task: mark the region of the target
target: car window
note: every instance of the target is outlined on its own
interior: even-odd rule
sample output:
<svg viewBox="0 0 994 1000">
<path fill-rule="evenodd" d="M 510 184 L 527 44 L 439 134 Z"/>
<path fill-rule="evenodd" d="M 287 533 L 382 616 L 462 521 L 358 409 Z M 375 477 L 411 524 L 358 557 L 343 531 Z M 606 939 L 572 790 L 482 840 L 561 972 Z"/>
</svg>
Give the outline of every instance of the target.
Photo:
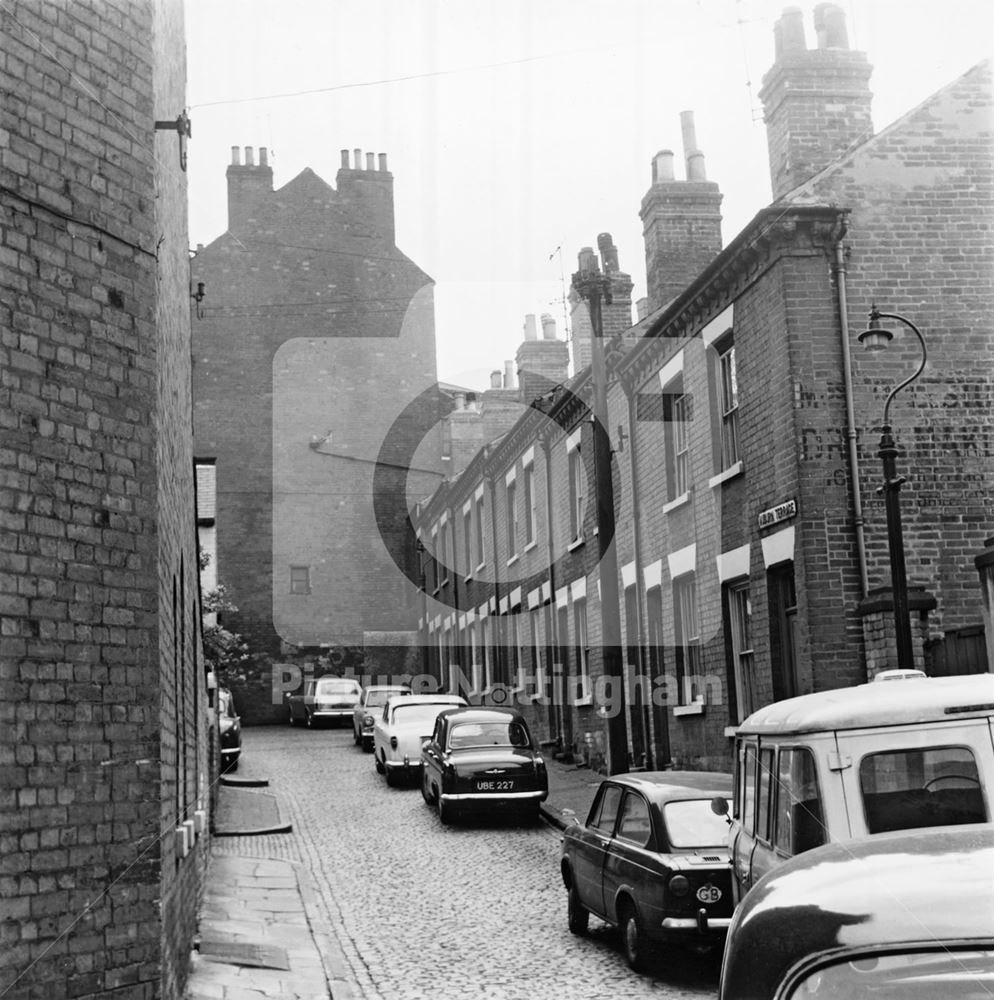
<svg viewBox="0 0 994 1000">
<path fill-rule="evenodd" d="M 774 790 L 773 771 L 773 749 L 765 748 L 760 751 L 758 762 L 758 791 L 756 811 L 756 837 L 766 842 L 770 842 L 770 822 L 772 811 L 772 802 Z"/>
<path fill-rule="evenodd" d="M 317 682 L 317 692 L 323 696 L 336 695 L 352 695 L 361 690 L 357 682 L 353 681 L 336 679 L 334 680 L 325 680 L 319 679 Z"/>
<path fill-rule="evenodd" d="M 673 801 L 664 804 L 662 812 L 667 835 L 670 845 L 674 848 L 686 849 L 725 846 L 728 838 L 728 827 L 725 817 L 716 815 L 711 807 L 711 798 Z"/>
<path fill-rule="evenodd" d="M 423 731 L 428 732 L 432 730 L 436 719 L 440 712 L 454 706 L 446 703 L 414 703 L 407 705 L 402 703 L 393 705 L 393 725 L 414 726 L 428 727 Z"/>
<path fill-rule="evenodd" d="M 875 833 L 915 828 L 985 822 L 988 818 L 979 775 L 973 753 L 967 747 L 928 747 L 871 754 L 862 759 L 859 770 L 860 786 L 868 832 Z"/>
<path fill-rule="evenodd" d="M 994 962 L 994 949 L 948 950 L 909 950 L 902 953 L 851 958 L 821 967 L 805 976 L 790 993 L 791 1000 L 847 1000 L 854 997 L 872 996 L 881 1000 L 906 1000 L 913 997 L 941 998 L 945 1000 L 979 1000 L 989 996 L 990 971 Z"/>
<path fill-rule="evenodd" d="M 648 805 L 645 799 L 637 793 L 630 791 L 625 794 L 622 805 L 617 830 L 617 837 L 633 843 L 639 846 L 644 846 L 648 843 L 651 833 L 651 825 Z"/>
<path fill-rule="evenodd" d="M 622 789 L 614 785 L 604 785 L 588 821 L 588 826 L 612 836 L 622 794 Z"/>
<path fill-rule="evenodd" d="M 390 697 L 401 695 L 407 693 L 400 689 L 385 689 L 383 690 L 371 690 L 366 693 L 365 703 L 366 707 L 382 707 Z"/>
<path fill-rule="evenodd" d="M 743 779 L 741 784 L 742 790 L 742 827 L 747 833 L 752 834 L 754 830 L 756 783 L 757 761 L 757 749 L 755 745 L 749 745 L 745 747 Z"/>
<path fill-rule="evenodd" d="M 453 725 L 449 735 L 449 749 L 463 749 L 471 747 L 494 746 L 528 747 L 530 742 L 527 732 L 519 722 L 506 722 L 460 723 Z"/>
<path fill-rule="evenodd" d="M 774 845 L 781 853 L 792 856 L 824 844 L 828 840 L 824 824 L 824 814 L 813 754 L 806 747 L 781 748 L 777 766 L 777 782 L 778 790 L 774 834 Z"/>
</svg>

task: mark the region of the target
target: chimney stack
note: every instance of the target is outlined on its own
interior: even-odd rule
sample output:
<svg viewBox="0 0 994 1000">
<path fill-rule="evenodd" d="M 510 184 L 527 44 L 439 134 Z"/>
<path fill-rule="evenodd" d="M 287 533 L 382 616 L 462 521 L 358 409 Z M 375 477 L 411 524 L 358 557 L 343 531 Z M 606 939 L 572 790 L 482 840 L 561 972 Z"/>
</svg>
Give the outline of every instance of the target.
<svg viewBox="0 0 994 1000">
<path fill-rule="evenodd" d="M 233 146 L 231 150 L 232 158 L 226 172 L 228 188 L 228 231 L 234 233 L 244 232 L 246 228 L 257 222 L 273 191 L 273 172 L 268 163 L 268 154 L 265 147 L 260 147 L 259 165 L 254 164 L 254 148 L 250 146 L 244 147 L 244 165 L 239 147 Z"/>
<path fill-rule="evenodd" d="M 721 250 L 720 208 L 722 197 L 718 185 L 707 180 L 704 155 L 698 147 L 693 111 L 683 111 L 680 116 L 686 180 L 677 180 L 674 175 L 674 153 L 666 148 L 656 154 L 651 163 L 651 186 L 643 199 L 640 211 L 645 247 L 649 312 L 657 310 L 687 287 Z"/>
<path fill-rule="evenodd" d="M 775 63 L 765 76 L 760 92 L 766 124 L 773 198 L 778 199 L 839 159 L 846 151 L 873 135 L 869 81 L 872 70 L 865 53 L 849 49 L 844 9 L 833 3 L 818 3 L 813 18 L 817 47 L 809 50 L 805 38 L 803 14 L 797 7 L 786 8 L 774 28 Z"/>
<path fill-rule="evenodd" d="M 543 336 L 539 339 L 534 314 L 528 314 L 525 324 L 525 338 L 515 354 L 522 401 L 526 406 L 568 378 L 569 353 L 566 342 L 555 339 L 555 321 L 547 313 L 541 317 Z"/>
<path fill-rule="evenodd" d="M 336 187 L 343 204 L 352 218 L 352 230 L 356 235 L 373 236 L 394 245 L 395 233 L 393 190 L 393 176 L 387 169 L 387 154 L 363 153 L 362 149 L 354 148 L 351 157 L 348 149 L 341 149 L 341 165 L 336 177 Z"/>
</svg>

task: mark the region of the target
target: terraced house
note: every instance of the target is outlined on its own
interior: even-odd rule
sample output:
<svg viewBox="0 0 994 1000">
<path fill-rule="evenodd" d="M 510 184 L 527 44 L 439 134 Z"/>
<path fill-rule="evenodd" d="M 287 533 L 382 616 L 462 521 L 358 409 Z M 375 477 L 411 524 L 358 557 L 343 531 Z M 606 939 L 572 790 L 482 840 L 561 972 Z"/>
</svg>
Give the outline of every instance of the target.
<svg viewBox="0 0 994 1000">
<path fill-rule="evenodd" d="M 842 9 L 823 3 L 816 12 L 814 45 L 807 44 L 803 13 L 789 8 L 775 26 L 775 60 L 762 85 L 774 200 L 723 248 L 720 236 L 720 190 L 707 179 L 689 115 L 683 121 L 686 179 L 677 179 L 671 152 L 657 154 L 642 207 L 649 300 L 632 326 L 629 276 L 622 272 L 609 235 L 599 240 L 600 264 L 617 292 L 604 314 L 615 527 L 610 560 L 595 533 L 594 507 L 606 494 L 592 474 L 591 372 L 536 372 L 519 353 L 519 400 L 529 410 L 496 438 L 480 423 L 481 451 L 415 513 L 426 571 L 420 632 L 445 683 L 466 676 L 482 697 L 525 704 L 535 726 L 556 751 L 613 770 L 634 766 L 728 769 L 734 728 L 751 710 L 787 696 L 858 683 L 896 664 L 890 568 L 878 446 L 886 398 L 922 361 L 914 331 L 897 323 L 889 351 L 865 353 L 858 340 L 872 305 L 908 318 L 925 333 L 929 357 L 922 376 L 894 399 L 888 415 L 898 442 L 914 663 L 932 673 L 988 670 L 983 644 L 985 612 L 978 571 L 994 518 L 991 408 L 994 290 L 991 65 L 979 64 L 878 133 L 871 126 L 870 61 L 849 47 Z M 625 691 L 604 675 L 604 615 L 619 619 Z M 621 711 L 628 761 L 607 760 L 609 716 Z M 617 610 L 601 605 L 601 574 L 616 564 Z"/>
</svg>

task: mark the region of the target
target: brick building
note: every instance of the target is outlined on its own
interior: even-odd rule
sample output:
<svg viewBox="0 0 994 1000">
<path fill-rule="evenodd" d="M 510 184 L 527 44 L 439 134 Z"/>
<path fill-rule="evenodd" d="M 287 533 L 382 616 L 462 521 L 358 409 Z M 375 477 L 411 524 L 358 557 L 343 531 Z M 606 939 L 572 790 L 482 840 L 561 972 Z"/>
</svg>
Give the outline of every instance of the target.
<svg viewBox="0 0 994 1000">
<path fill-rule="evenodd" d="M 435 419 L 446 398 L 437 391 L 432 280 L 394 245 L 393 179 L 384 156 L 344 150 L 334 189 L 308 168 L 276 191 L 266 149 L 234 148 L 228 169 L 228 230 L 194 256 L 191 276 L 206 289 L 194 321 L 195 446 L 201 477 L 217 498 L 202 527 L 216 549 L 216 571 L 239 611 L 225 616 L 225 626 L 245 636 L 253 653 L 320 669 L 353 668 L 358 672 L 396 672 L 411 664 L 417 602 L 406 547 L 406 491 L 418 497 L 431 493 L 441 479 L 441 433 Z M 283 719 L 278 692 L 274 702 L 269 666 L 247 679 L 240 703 L 250 722 Z M 401 457 L 416 452 L 408 478 Z"/>
<path fill-rule="evenodd" d="M 175 127 L 186 103 L 182 5 L 108 0 L 100 4 L 12 2 L 0 10 L 2 91 L 0 329 L 2 529 L 0 536 L 2 631 L 0 874 L 0 989 L 5 997 L 174 997 L 182 995 L 206 859 L 210 779 L 208 691 L 201 648 L 191 425 L 188 237 L 186 223 L 185 136 Z"/>
<path fill-rule="evenodd" d="M 868 58 L 849 48 L 842 9 L 823 3 L 816 11 L 816 47 L 806 47 L 803 13 L 788 9 L 776 25 L 776 57 L 762 87 L 775 201 L 721 249 L 718 187 L 707 180 L 690 116 L 682 120 L 687 179 L 676 179 L 671 151 L 657 153 L 643 207 L 649 299 L 644 317 L 631 327 L 630 289 L 609 236 L 598 239 L 602 267 L 619 292 L 605 309 L 609 409 L 624 697 L 602 680 L 599 542 L 594 533 L 589 369 L 546 382 L 525 416 L 495 441 L 480 427 L 483 449 L 417 513 L 428 562 L 421 629 L 439 675 L 450 684 L 460 670 L 483 695 L 488 684 L 510 685 L 544 738 L 563 752 L 604 766 L 610 713 L 621 705 L 631 765 L 728 768 L 733 729 L 748 712 L 775 699 L 860 682 L 895 663 L 892 600 L 878 445 L 885 398 L 916 366 L 921 356 L 914 334 L 897 323 L 889 352 L 865 354 L 857 341 L 872 303 L 912 319 L 929 339 L 925 374 L 896 397 L 889 415 L 898 441 L 915 662 L 930 670 L 985 668 L 981 658 L 956 666 L 958 641 L 984 624 L 982 595 L 974 562 L 994 521 L 991 399 L 994 295 L 991 66 L 979 64 L 878 134 L 871 129 Z"/>
</svg>

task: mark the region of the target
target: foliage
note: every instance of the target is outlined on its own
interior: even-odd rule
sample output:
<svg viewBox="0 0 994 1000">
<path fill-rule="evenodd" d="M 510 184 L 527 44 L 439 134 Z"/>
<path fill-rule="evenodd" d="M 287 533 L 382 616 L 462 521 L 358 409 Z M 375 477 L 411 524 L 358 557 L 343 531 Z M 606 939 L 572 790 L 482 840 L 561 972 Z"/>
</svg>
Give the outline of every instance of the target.
<svg viewBox="0 0 994 1000">
<path fill-rule="evenodd" d="M 202 633 L 205 658 L 208 668 L 218 674 L 219 680 L 224 681 L 229 674 L 248 660 L 249 650 L 241 635 L 227 630 L 219 621 L 218 616 L 238 610 L 229 597 L 224 583 L 218 583 L 216 587 L 202 594 Z M 209 563 L 209 555 L 202 553 L 200 558 L 201 570 Z"/>
</svg>

